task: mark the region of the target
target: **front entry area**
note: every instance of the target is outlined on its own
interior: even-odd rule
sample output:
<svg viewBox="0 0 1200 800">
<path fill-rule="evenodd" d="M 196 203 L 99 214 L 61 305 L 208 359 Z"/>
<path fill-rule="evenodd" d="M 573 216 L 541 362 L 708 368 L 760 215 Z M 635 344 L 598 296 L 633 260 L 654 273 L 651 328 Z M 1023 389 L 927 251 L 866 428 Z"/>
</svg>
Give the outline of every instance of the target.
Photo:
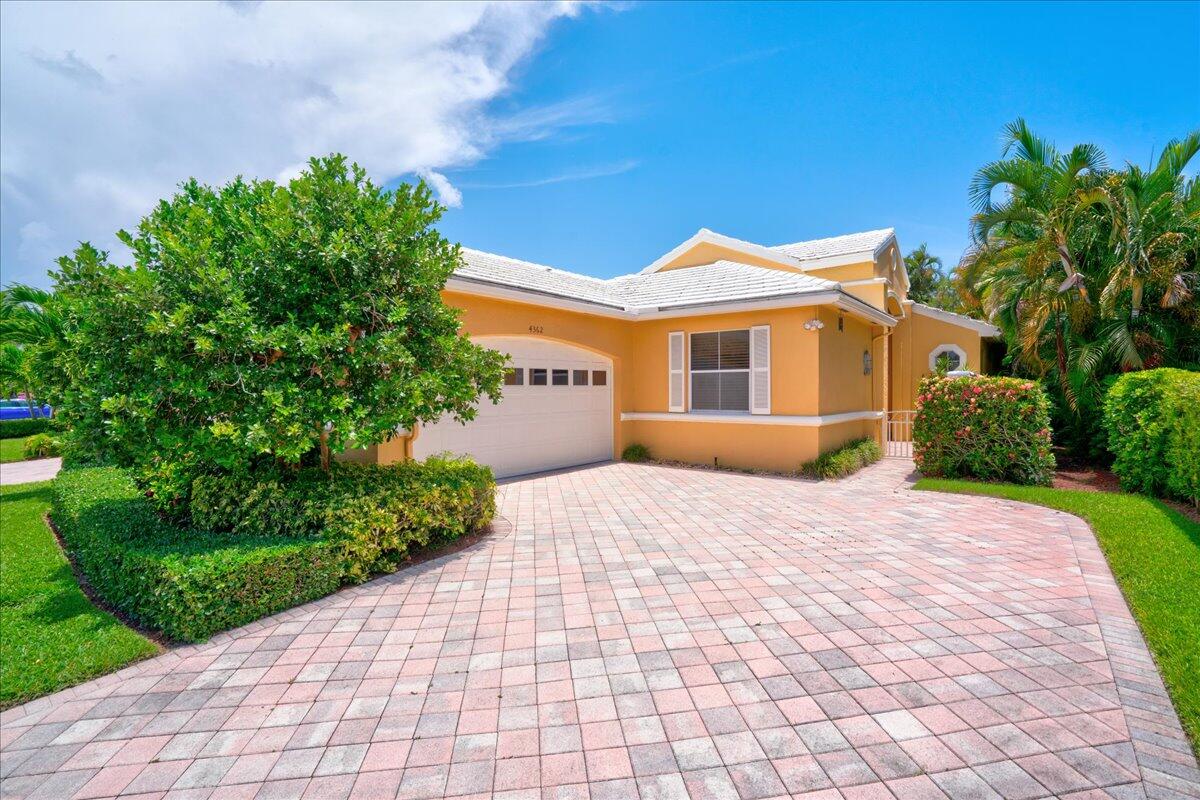
<svg viewBox="0 0 1200 800">
<path fill-rule="evenodd" d="M 501 403 L 495 405 L 483 398 L 476 419 L 464 425 L 449 418 L 422 427 L 414 442 L 414 456 L 422 459 L 441 452 L 467 455 L 492 468 L 498 478 L 609 460 L 613 457 L 612 361 L 580 348 L 548 340 L 522 337 L 481 337 L 475 342 L 510 355 Z"/>
</svg>

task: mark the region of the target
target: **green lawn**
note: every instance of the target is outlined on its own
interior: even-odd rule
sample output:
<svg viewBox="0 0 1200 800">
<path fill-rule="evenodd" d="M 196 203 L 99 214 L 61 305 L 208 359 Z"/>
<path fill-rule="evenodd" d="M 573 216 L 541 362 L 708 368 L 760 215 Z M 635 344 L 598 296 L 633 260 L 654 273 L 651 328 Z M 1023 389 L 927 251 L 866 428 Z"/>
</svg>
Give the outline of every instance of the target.
<svg viewBox="0 0 1200 800">
<path fill-rule="evenodd" d="M 24 460 L 23 447 L 26 437 L 18 438 L 0 439 L 0 463 L 8 463 Z"/>
<path fill-rule="evenodd" d="M 159 651 L 158 646 L 94 606 L 81 591 L 69 565 L 44 519 L 50 504 L 49 482 L 0 487 L 0 624 L 0 708 L 11 706 L 120 668 L 130 662 Z"/>
<path fill-rule="evenodd" d="M 1037 504 L 1073 513 L 1087 521 L 1093 529 L 1154 656 L 1194 749 L 1200 754 L 1200 652 L 1200 525 L 1159 501 L 1139 495 L 1092 492 L 924 478 L 917 482 L 916 489 L 988 495 Z"/>
</svg>

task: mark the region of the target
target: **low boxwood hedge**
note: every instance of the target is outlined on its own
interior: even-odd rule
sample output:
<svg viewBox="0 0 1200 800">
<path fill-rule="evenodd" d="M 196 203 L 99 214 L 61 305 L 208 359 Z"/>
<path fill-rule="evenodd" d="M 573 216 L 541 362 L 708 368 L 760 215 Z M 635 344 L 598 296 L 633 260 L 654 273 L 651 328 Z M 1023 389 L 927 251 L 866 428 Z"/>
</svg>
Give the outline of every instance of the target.
<svg viewBox="0 0 1200 800">
<path fill-rule="evenodd" d="M 1200 505 L 1200 373 L 1185 370 L 1165 368 L 1128 373 L 1117 379 L 1105 396 L 1104 422 L 1108 435 L 1108 447 L 1114 458 L 1112 469 L 1125 489 L 1155 496 L 1175 497 Z"/>
<path fill-rule="evenodd" d="M 64 470 L 53 484 L 52 517 L 68 550 L 94 592 L 107 603 L 145 627 L 157 629 L 173 640 L 201 641 L 214 633 L 327 594 L 340 585 L 339 561 L 330 542 L 319 539 L 222 535 L 172 525 L 159 518 L 128 472 L 111 466 Z"/>
<path fill-rule="evenodd" d="M 820 479 L 834 479 L 844 477 L 856 472 L 865 466 L 879 461 L 882 457 L 882 451 L 878 443 L 874 439 L 865 438 L 851 441 L 834 450 L 822 454 L 815 460 L 804 464 L 801 468 L 801 473 L 807 476 Z"/>
<path fill-rule="evenodd" d="M 46 433 L 50 431 L 51 420 L 47 418 L 29 418 L 25 419 L 4 420 L 0 421 L 0 439 L 21 438 L 41 433 Z"/>
<path fill-rule="evenodd" d="M 434 459 L 385 467 L 337 463 L 331 474 L 302 472 L 289 479 L 206 478 L 193 489 L 193 526 L 176 525 L 160 517 L 128 471 L 112 467 L 87 467 L 65 470 L 53 484 L 53 518 L 71 555 L 91 586 L 104 601 L 146 627 L 160 630 L 170 639 L 194 641 L 327 594 L 346 583 L 363 581 L 373 573 L 393 568 L 415 549 L 487 526 L 494 513 L 494 485 L 490 471 L 470 463 Z"/>
<path fill-rule="evenodd" d="M 373 573 L 391 571 L 415 549 L 452 540 L 487 526 L 495 514 L 495 484 L 491 470 L 468 459 L 432 458 L 383 466 L 338 462 L 328 474 L 316 468 L 269 476 L 237 475 L 206 475 L 193 481 L 190 507 L 193 523 L 204 529 L 247 535 L 322 537 L 336 545 L 346 580 L 361 580 Z"/>
<path fill-rule="evenodd" d="M 1056 464 L 1051 448 L 1049 401 L 1043 388 L 1036 382 L 1017 378 L 976 376 L 952 377 L 932 375 L 921 381 L 913 430 L 913 460 L 921 473 L 932 477 L 965 478 L 1022 484 L 1049 485 Z"/>
</svg>

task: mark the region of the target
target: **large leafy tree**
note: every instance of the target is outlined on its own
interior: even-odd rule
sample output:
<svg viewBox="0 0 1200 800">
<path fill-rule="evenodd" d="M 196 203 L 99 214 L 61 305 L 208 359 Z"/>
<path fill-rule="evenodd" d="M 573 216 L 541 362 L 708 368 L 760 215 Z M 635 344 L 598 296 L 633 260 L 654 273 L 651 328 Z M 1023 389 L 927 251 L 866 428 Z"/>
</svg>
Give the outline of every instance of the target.
<svg viewBox="0 0 1200 800">
<path fill-rule="evenodd" d="M 973 249 L 955 272 L 955 282 L 964 306 L 975 305 L 1005 331 L 1012 366 L 1018 372 L 1047 379 L 1055 389 L 1057 429 L 1094 452 L 1100 435 L 1094 422 L 1104 377 L 1114 372 L 1164 365 L 1194 367 L 1200 359 L 1200 315 L 1196 302 L 1198 249 L 1200 245 L 1200 189 L 1183 172 L 1200 147 L 1200 133 L 1170 144 L 1150 170 L 1133 165 L 1110 171 L 1102 152 L 1092 145 L 1079 145 L 1064 154 L 1019 120 L 1005 128 L 1003 158 L 978 170 L 970 190 L 977 212 L 973 218 Z"/>
<path fill-rule="evenodd" d="M 423 184 L 384 191 L 341 155 L 311 160 L 306 171 L 286 185 L 238 179 L 215 189 L 190 180 L 142 221 L 136 232 L 119 234 L 134 254 L 132 266 L 119 266 L 87 244 L 60 262 L 53 305 L 62 317 L 63 342 L 50 372 L 59 389 L 55 399 L 81 452 L 139 464 L 150 489 L 164 499 L 185 496 L 193 476 L 203 471 L 329 463 L 332 452 L 380 443 L 399 430 L 446 415 L 470 420 L 481 395 L 498 398 L 503 357 L 460 336 L 458 314 L 442 302 L 439 292 L 459 262 L 459 250 L 433 228 L 442 211 Z"/>
</svg>

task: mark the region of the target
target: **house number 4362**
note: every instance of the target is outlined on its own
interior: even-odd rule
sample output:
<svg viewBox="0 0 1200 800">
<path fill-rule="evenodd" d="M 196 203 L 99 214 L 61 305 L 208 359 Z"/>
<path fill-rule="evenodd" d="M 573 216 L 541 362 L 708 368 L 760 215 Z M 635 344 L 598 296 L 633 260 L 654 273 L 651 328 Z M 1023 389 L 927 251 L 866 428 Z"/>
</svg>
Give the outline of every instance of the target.
<svg viewBox="0 0 1200 800">
<path fill-rule="evenodd" d="M 530 333 L 537 334 L 543 334 L 543 327 L 540 325 L 529 325 L 528 329 Z"/>
</svg>

